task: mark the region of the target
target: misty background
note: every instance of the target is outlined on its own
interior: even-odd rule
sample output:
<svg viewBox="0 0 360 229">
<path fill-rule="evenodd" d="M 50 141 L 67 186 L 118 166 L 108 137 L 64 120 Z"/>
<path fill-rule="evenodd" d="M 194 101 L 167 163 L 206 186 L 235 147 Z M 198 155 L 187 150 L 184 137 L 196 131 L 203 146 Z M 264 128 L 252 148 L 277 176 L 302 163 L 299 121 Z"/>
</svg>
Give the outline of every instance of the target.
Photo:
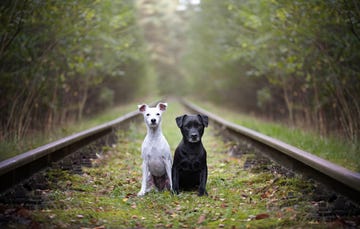
<svg viewBox="0 0 360 229">
<path fill-rule="evenodd" d="M 245 0 L 150 0 L 88 1 L 74 0 L 52 1 L 21 1 L 3 0 L 0 4 L 0 141 L 19 140 L 36 132 L 47 132 L 70 121 L 76 121 L 99 113 L 108 108 L 143 98 L 175 96 L 192 98 L 225 106 L 236 111 L 315 131 L 323 135 L 334 135 L 353 143 L 359 143 L 360 128 L 360 2 L 353 0 L 348 1 L 334 0 L 313 1 L 301 0 L 261 0 L 257 1 Z"/>
</svg>

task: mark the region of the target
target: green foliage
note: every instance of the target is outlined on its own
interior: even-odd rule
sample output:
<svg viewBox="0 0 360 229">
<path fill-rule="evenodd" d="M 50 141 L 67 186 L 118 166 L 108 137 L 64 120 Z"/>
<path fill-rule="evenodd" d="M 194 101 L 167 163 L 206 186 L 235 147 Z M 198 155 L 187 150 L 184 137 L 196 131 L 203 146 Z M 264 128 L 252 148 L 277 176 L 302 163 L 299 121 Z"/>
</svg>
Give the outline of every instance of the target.
<svg viewBox="0 0 360 229">
<path fill-rule="evenodd" d="M 131 111 L 135 111 L 137 103 L 129 103 L 127 104 L 123 104 L 119 106 L 109 108 L 91 117 L 86 117 L 81 120 L 74 122 L 67 122 L 66 124 L 62 124 L 60 128 L 55 128 L 54 130 L 43 132 L 32 132 L 32 134 L 24 137 L 19 141 L 15 139 L 9 139 L 8 141 L 4 141 L 0 142 L 0 161 L 12 157 L 41 146 L 51 142 L 68 136 L 72 134 L 80 132 L 104 123 L 111 121 Z M 110 102 L 107 99 L 106 102 Z"/>
<path fill-rule="evenodd" d="M 136 23 L 134 2 L 128 0 L 116 1 L 107 0 L 103 1 L 94 0 L 90 1 L 67 0 L 63 1 L 12 1 L 4 0 L 0 5 L 1 28 L 0 33 L 0 82 L 1 86 L 0 111 L 0 140 L 5 140 L 10 138 L 20 139 L 30 132 L 40 130 L 48 130 L 69 120 L 79 120 L 85 115 L 93 114 L 116 103 L 127 101 L 134 96 L 139 86 L 141 77 L 145 70 L 145 58 L 140 34 Z"/>
<path fill-rule="evenodd" d="M 192 18 L 188 42 L 189 46 L 182 65 L 186 72 L 187 79 L 194 81 L 190 92 L 196 91 L 199 98 L 208 98 L 221 103 L 225 102 L 240 109 L 260 113 L 266 113 L 266 116 L 278 119 L 287 118 L 291 124 L 311 126 L 323 134 L 335 131 L 353 142 L 358 142 L 360 126 L 360 69 L 358 64 L 360 60 L 360 50 L 359 3 L 355 1 L 284 1 L 280 0 L 270 1 L 227 0 L 223 1 L 209 0 L 202 2 L 201 10 Z"/>
<path fill-rule="evenodd" d="M 143 197 L 136 196 L 141 184 L 141 162 L 140 148 L 144 135 L 145 127 L 142 122 L 143 129 L 136 125 L 128 131 L 119 133 L 119 142 L 116 147 L 106 152 L 103 159 L 96 161 L 97 167 L 87 168 L 81 176 L 62 172 L 57 175 L 58 170 L 49 174 L 49 181 L 53 189 L 43 191 L 48 200 L 45 210 L 29 210 L 30 221 L 44 227 L 133 228 L 137 227 L 146 228 L 208 228 L 219 227 L 223 228 L 240 227 L 308 227 L 314 224 L 320 226 L 331 226 L 331 223 L 316 222 L 311 219 L 316 210 L 316 205 L 308 199 L 314 190 L 314 184 L 302 180 L 298 177 L 288 178 L 262 171 L 244 170 L 243 165 L 246 158 L 230 158 L 226 152 L 234 143 L 225 143 L 215 134 L 215 130 L 209 127 L 204 136 L 204 144 L 208 153 L 208 164 L 209 172 L 207 188 L 209 197 L 198 197 L 196 192 L 183 192 L 179 195 L 172 195 L 169 191 L 159 192 L 152 191 Z M 180 140 L 180 132 L 176 125 L 174 118 L 184 112 L 177 103 L 170 103 L 168 109 L 164 114 L 163 133 L 172 133 L 174 128 L 178 131 L 174 134 L 166 134 L 170 145 L 174 149 Z"/>
<path fill-rule="evenodd" d="M 320 136 L 311 129 L 304 130 L 299 128 L 293 128 L 280 123 L 271 122 L 250 116 L 243 113 L 234 112 L 233 108 L 227 108 L 223 106 L 217 106 L 213 103 L 196 101 L 196 103 L 207 110 L 221 116 L 225 119 L 248 128 L 249 128 L 266 135 L 282 141 L 332 162 L 355 172 L 360 172 L 360 159 L 358 155 L 360 148 L 360 144 L 355 144 L 339 139 L 337 135 L 332 135 L 325 137 Z"/>
<path fill-rule="evenodd" d="M 149 82 L 152 91 L 158 91 L 162 95 L 179 95 L 183 92 L 187 82 L 184 82 L 182 70 L 179 66 L 180 60 L 183 54 L 183 50 L 186 45 L 187 16 L 175 11 L 178 3 L 177 1 L 160 0 L 137 0 L 138 17 L 139 23 L 143 30 L 144 39 L 149 53 L 150 66 L 149 70 L 153 72 L 153 77 L 152 82 Z"/>
</svg>

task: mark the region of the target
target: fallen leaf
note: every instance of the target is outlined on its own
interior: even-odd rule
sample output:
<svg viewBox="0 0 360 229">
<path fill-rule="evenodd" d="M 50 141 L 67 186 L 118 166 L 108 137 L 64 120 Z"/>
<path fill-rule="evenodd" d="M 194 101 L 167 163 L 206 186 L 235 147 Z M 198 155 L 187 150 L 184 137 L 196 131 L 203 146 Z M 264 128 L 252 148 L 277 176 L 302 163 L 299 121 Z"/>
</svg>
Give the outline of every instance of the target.
<svg viewBox="0 0 360 229">
<path fill-rule="evenodd" d="M 261 213 L 263 214 L 259 214 L 255 216 L 255 220 L 259 220 L 267 218 L 271 217 L 270 216 L 270 215 L 266 213 Z"/>
<path fill-rule="evenodd" d="M 99 222 L 98 221 L 96 218 L 92 218 L 91 220 L 90 218 L 90 222 L 94 225 L 95 225 Z"/>
<path fill-rule="evenodd" d="M 173 211 L 169 209 L 168 209 L 164 212 L 169 215 L 175 214 L 174 213 L 174 211 Z"/>
<path fill-rule="evenodd" d="M 105 229 L 106 228 L 103 224 L 102 226 L 95 227 L 92 229 Z"/>
<path fill-rule="evenodd" d="M 227 208 L 229 206 L 225 203 L 222 203 L 221 206 L 221 208 Z"/>
<path fill-rule="evenodd" d="M 269 197 L 269 193 L 267 191 L 265 192 L 262 194 L 261 193 L 261 198 L 264 199 Z"/>
<path fill-rule="evenodd" d="M 200 217 L 198 219 L 197 224 L 201 224 L 205 221 L 206 217 L 205 215 L 200 215 Z"/>
<path fill-rule="evenodd" d="M 137 195 L 133 193 L 127 193 L 126 196 L 126 198 L 136 197 Z"/>
<path fill-rule="evenodd" d="M 34 229 L 40 229 L 41 228 L 40 223 L 34 221 L 33 220 L 29 226 L 29 228 Z"/>
<path fill-rule="evenodd" d="M 20 208 L 17 212 L 17 216 L 18 215 L 21 217 L 26 218 L 30 217 L 31 214 L 29 210 L 24 208 Z"/>
</svg>

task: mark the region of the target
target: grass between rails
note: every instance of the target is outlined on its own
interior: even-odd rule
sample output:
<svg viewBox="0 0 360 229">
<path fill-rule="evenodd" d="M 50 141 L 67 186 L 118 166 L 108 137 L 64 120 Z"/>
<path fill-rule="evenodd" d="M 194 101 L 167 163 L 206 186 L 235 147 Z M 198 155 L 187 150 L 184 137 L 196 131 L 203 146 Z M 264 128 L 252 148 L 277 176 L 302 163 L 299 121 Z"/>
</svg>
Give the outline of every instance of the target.
<svg viewBox="0 0 360 229">
<path fill-rule="evenodd" d="M 174 196 L 168 191 L 158 193 L 154 191 L 143 197 L 137 197 L 136 193 L 140 190 L 141 172 L 141 164 L 140 147 L 145 134 L 145 124 L 131 126 L 129 131 L 119 133 L 119 142 L 115 148 L 108 148 L 102 160 L 96 161 L 97 167 L 84 169 L 84 174 L 78 175 L 56 170 L 48 172 L 47 178 L 52 189 L 47 191 L 43 194 L 48 200 L 48 208 L 41 210 L 34 210 L 29 213 L 33 221 L 47 228 L 91 227 L 108 228 L 223 228 L 253 228 L 286 227 L 292 226 L 299 227 L 321 227 L 325 225 L 309 220 L 316 208 L 313 204 L 306 200 L 306 195 L 312 192 L 312 186 L 297 178 L 286 178 L 273 174 L 261 172 L 253 172 L 242 169 L 246 158 L 230 158 L 226 152 L 233 143 L 225 143 L 215 134 L 215 130 L 211 127 L 206 129 L 203 141 L 208 153 L 208 162 L 209 174 L 207 188 L 209 197 L 198 197 L 195 192 L 182 192 L 179 196 Z M 175 117 L 184 113 L 177 103 L 169 103 L 168 111 L 163 114 L 163 131 L 173 151 L 180 140 L 180 132 L 176 126 Z M 294 196 L 299 196 L 295 200 L 288 197 L 290 193 Z"/>
<path fill-rule="evenodd" d="M 360 143 L 356 144 L 351 144 L 346 142 L 335 136 L 331 137 L 323 137 L 313 132 L 303 130 L 289 127 L 283 124 L 267 122 L 247 115 L 237 113 L 234 111 L 224 107 L 220 107 L 208 102 L 198 102 L 197 100 L 196 104 L 201 107 L 222 117 L 227 120 L 254 130 L 269 136 L 283 141 L 289 144 L 342 166 L 356 172 L 360 172 L 360 159 L 359 155 L 360 149 Z"/>
</svg>

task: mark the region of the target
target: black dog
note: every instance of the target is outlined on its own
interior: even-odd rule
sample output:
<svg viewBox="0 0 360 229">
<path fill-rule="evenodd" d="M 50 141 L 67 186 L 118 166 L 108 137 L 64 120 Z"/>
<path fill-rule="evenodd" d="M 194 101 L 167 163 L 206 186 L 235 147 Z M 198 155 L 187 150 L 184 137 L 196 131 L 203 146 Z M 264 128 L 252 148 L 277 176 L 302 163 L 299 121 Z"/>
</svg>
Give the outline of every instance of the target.
<svg viewBox="0 0 360 229">
<path fill-rule="evenodd" d="M 172 169 L 173 190 L 177 195 L 180 190 L 192 190 L 198 188 L 198 196 L 208 195 L 206 189 L 206 185 L 208 172 L 207 168 L 206 151 L 203 146 L 201 139 L 204 132 L 204 128 L 208 126 L 208 117 L 204 115 L 184 115 L 176 118 L 177 125 L 181 130 L 183 138 L 175 151 Z"/>
</svg>

